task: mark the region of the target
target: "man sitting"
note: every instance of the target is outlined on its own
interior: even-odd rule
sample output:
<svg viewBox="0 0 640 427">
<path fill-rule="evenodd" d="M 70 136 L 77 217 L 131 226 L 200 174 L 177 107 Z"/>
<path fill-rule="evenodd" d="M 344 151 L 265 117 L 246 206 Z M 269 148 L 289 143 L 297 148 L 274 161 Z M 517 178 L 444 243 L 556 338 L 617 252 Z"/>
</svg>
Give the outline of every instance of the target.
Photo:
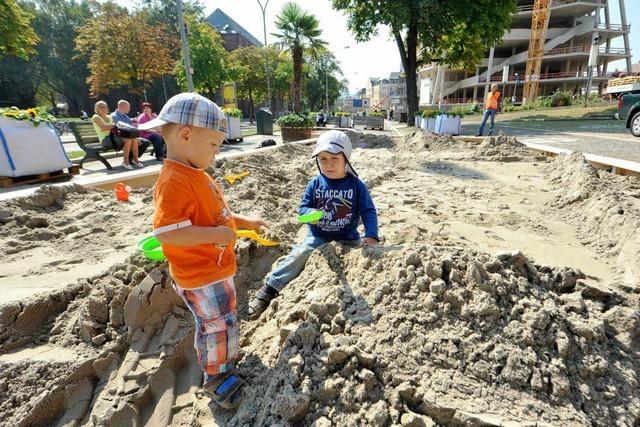
<svg viewBox="0 0 640 427">
<path fill-rule="evenodd" d="M 116 124 L 120 121 L 132 126 L 133 126 L 132 119 L 127 115 L 130 111 L 130 104 L 125 100 L 120 100 L 117 104 L 117 108 L 111 115 L 114 124 Z M 138 142 L 138 154 L 140 158 L 150 144 L 150 141 L 144 138 L 137 138 Z"/>
</svg>

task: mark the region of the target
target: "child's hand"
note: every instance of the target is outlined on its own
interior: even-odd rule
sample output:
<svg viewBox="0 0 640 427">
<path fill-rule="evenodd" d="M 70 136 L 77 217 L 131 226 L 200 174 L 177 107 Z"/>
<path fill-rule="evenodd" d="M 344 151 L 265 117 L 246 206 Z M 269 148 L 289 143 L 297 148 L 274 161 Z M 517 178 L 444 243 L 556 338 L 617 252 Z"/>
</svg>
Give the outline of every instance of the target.
<svg viewBox="0 0 640 427">
<path fill-rule="evenodd" d="M 248 229 L 253 230 L 258 230 L 262 227 L 268 228 L 268 226 L 266 222 L 260 219 L 252 218 L 246 218 L 243 225 Z"/>
<path fill-rule="evenodd" d="M 362 240 L 362 245 L 364 246 L 368 246 L 375 247 L 379 244 L 377 240 L 373 238 L 369 237 L 363 237 Z"/>
</svg>

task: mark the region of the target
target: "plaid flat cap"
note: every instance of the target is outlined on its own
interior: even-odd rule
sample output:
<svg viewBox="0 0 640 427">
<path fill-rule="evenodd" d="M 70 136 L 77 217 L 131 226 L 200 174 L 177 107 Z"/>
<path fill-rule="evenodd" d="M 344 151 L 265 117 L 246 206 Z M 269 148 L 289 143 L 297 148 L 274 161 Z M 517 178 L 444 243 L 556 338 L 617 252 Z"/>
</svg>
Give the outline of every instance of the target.
<svg viewBox="0 0 640 427">
<path fill-rule="evenodd" d="M 159 113 L 158 117 L 138 126 L 138 129 L 145 130 L 149 130 L 160 127 L 168 123 L 173 123 L 187 125 L 221 131 L 226 133 L 228 129 L 228 120 L 225 116 L 221 108 L 207 98 L 195 93 L 181 93 L 170 98 Z"/>
</svg>

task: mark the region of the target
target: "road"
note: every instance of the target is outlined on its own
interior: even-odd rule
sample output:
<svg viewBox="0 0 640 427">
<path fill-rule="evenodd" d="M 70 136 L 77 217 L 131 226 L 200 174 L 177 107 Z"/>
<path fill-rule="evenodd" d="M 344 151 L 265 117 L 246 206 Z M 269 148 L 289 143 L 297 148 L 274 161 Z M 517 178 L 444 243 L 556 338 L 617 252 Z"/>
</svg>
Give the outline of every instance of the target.
<svg viewBox="0 0 640 427">
<path fill-rule="evenodd" d="M 610 157 L 633 161 L 640 162 L 640 138 L 633 137 L 622 121 L 607 120 L 575 121 L 577 120 L 557 121 L 501 122 L 498 117 L 496 124 L 496 132 L 503 131 L 507 134 L 516 136 L 520 140 L 533 143 L 541 144 Z M 479 124 L 474 122 L 462 125 L 462 135 L 475 135 Z"/>
</svg>

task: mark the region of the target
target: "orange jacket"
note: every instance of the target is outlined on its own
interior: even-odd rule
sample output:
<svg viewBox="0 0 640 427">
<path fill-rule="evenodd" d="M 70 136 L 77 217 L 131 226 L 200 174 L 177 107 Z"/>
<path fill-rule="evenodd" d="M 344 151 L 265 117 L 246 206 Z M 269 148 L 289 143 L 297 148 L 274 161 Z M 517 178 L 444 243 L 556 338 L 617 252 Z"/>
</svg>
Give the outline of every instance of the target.
<svg viewBox="0 0 640 427">
<path fill-rule="evenodd" d="M 489 92 L 487 95 L 485 102 L 485 108 L 487 109 L 498 110 L 500 98 L 501 95 L 499 91 L 494 91 L 496 92 Z"/>
</svg>

